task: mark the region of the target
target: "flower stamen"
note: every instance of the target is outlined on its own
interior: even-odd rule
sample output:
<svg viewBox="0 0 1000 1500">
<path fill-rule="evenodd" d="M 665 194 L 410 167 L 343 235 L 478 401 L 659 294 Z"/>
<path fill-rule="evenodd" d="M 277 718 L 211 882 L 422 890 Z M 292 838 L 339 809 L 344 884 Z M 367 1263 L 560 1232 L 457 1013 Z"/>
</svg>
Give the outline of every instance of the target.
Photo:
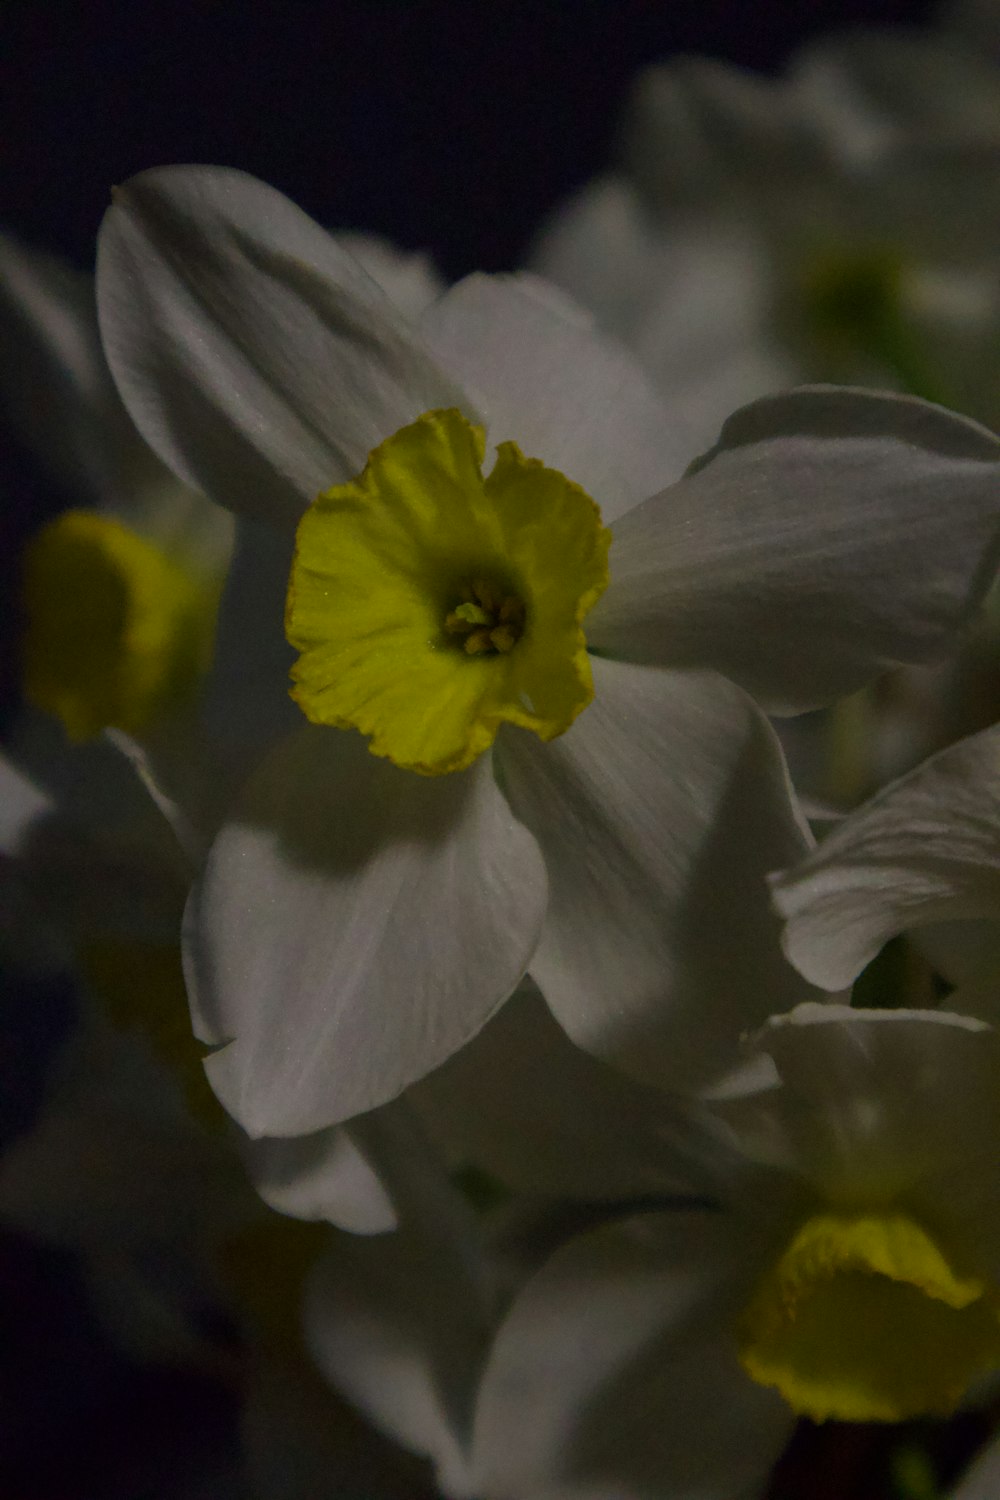
<svg viewBox="0 0 1000 1500">
<path fill-rule="evenodd" d="M 506 594 L 488 580 L 480 578 L 461 587 L 459 593 L 461 602 L 445 616 L 445 629 L 449 634 L 464 638 L 461 643 L 468 655 L 506 653 L 510 651 L 523 634 L 526 615 L 524 603 L 516 595 Z"/>
</svg>

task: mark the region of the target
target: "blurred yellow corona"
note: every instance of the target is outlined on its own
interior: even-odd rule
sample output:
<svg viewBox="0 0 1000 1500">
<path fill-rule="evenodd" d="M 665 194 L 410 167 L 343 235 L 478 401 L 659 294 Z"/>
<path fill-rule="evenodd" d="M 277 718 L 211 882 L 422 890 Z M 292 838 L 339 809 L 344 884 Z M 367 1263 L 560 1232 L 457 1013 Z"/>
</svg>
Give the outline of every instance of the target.
<svg viewBox="0 0 1000 1500">
<path fill-rule="evenodd" d="M 24 572 L 23 678 L 26 698 L 35 706 L 60 718 L 71 740 L 83 741 L 111 726 L 141 736 L 163 716 L 190 697 L 210 658 L 216 588 L 114 518 L 84 510 L 71 510 L 44 527 L 27 549 Z"/>
<path fill-rule="evenodd" d="M 946 1415 L 955 1409 L 972 1380 L 1000 1362 L 1000 1318 L 995 1290 L 978 1277 L 958 1275 L 930 1235 L 905 1214 L 893 1213 L 862 1215 L 821 1214 L 808 1220 L 761 1282 L 741 1322 L 740 1358 L 748 1373 L 761 1384 L 776 1387 L 796 1411 L 815 1420 L 900 1421 L 923 1415 Z"/>
</svg>

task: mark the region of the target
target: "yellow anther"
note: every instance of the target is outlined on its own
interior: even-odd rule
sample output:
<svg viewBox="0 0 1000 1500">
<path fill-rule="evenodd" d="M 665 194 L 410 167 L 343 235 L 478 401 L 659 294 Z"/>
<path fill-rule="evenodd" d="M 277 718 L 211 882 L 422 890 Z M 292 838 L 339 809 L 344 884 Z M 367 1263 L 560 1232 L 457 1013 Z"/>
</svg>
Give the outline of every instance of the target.
<svg viewBox="0 0 1000 1500">
<path fill-rule="evenodd" d="M 526 612 L 522 601 L 515 596 L 504 593 L 484 579 L 477 579 L 474 583 L 461 585 L 458 591 L 464 601 L 446 615 L 445 628 L 449 634 L 466 637 L 462 643 L 467 655 L 509 652 L 523 634 Z M 474 595 L 476 603 L 469 599 L 470 594 Z"/>
</svg>

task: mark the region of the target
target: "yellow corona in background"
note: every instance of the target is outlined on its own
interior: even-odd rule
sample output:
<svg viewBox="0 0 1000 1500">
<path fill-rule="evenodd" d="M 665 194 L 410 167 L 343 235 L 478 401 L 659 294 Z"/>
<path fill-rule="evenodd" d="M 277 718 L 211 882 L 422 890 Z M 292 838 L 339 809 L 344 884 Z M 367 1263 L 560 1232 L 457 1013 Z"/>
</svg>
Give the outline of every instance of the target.
<svg viewBox="0 0 1000 1500">
<path fill-rule="evenodd" d="M 808 1220 L 762 1280 L 741 1322 L 740 1358 L 748 1373 L 761 1384 L 776 1387 L 796 1411 L 815 1420 L 900 1421 L 923 1415 L 947 1415 L 955 1409 L 973 1379 L 1000 1363 L 1000 1313 L 995 1289 L 975 1275 L 958 1274 L 928 1232 L 903 1213 L 849 1215 L 822 1214 Z"/>
<path fill-rule="evenodd" d="M 286 634 L 300 654 L 292 672 L 292 695 L 311 722 L 358 730 L 370 738 L 370 749 L 408 770 L 433 775 L 462 770 L 491 745 L 502 722 L 517 724 L 548 740 L 565 731 L 594 695 L 582 621 L 607 584 L 609 536 L 594 500 L 563 474 L 523 455 L 513 442 L 500 443 L 492 472 L 484 476 L 485 434 L 455 409 L 428 412 L 380 444 L 357 479 L 321 494 L 301 519 L 287 597 Z"/>
<path fill-rule="evenodd" d="M 217 591 L 216 586 L 113 518 L 83 509 L 66 512 L 42 529 L 26 550 L 24 576 L 23 678 L 26 698 L 35 706 L 60 718 L 72 740 L 85 740 L 112 726 L 140 736 L 191 695 L 209 661 Z"/>
</svg>

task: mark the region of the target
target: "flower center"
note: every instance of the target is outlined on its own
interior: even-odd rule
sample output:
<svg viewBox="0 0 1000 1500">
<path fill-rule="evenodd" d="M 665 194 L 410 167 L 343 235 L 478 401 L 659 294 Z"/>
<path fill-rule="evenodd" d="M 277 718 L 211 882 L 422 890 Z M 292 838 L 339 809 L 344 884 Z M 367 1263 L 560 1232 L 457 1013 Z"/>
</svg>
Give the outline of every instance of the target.
<svg viewBox="0 0 1000 1500">
<path fill-rule="evenodd" d="M 524 630 L 526 611 L 523 602 L 515 595 L 506 593 L 486 578 L 477 578 L 473 582 L 463 585 L 459 592 L 460 602 L 445 617 L 445 630 L 455 637 L 469 655 L 509 652 L 520 639 Z"/>
<path fill-rule="evenodd" d="M 742 1319 L 739 1334 L 741 1363 L 756 1382 L 777 1388 L 796 1412 L 817 1420 L 898 1421 L 924 1415 L 945 1415 L 953 1411 L 974 1378 L 1000 1363 L 1000 1306 L 995 1290 L 978 1277 L 958 1275 L 929 1234 L 906 1215 L 894 1213 L 862 1215 L 821 1214 L 809 1220 L 762 1279 Z"/>
<path fill-rule="evenodd" d="M 60 718 L 71 740 L 86 740 L 110 726 L 140 735 L 165 713 L 190 697 L 209 661 L 217 590 L 214 581 L 200 576 L 113 518 L 85 510 L 71 510 L 44 527 L 27 547 L 24 571 L 25 630 L 22 651 L 25 695 L 36 706 Z"/>
<path fill-rule="evenodd" d="M 300 654 L 292 670 L 292 695 L 311 722 L 361 730 L 373 750 L 402 768 L 433 776 L 463 769 L 491 745 L 503 721 L 530 729 L 546 740 L 564 732 L 590 701 L 594 690 L 581 622 L 606 585 L 609 537 L 593 499 L 564 475 L 522 454 L 513 442 L 499 443 L 494 469 L 484 476 L 485 434 L 454 409 L 426 413 L 388 438 L 371 453 L 363 473 L 317 497 L 300 521 L 287 597 L 285 634 Z"/>
<path fill-rule="evenodd" d="M 832 365 L 831 374 L 838 375 L 846 361 L 850 371 L 859 357 L 887 371 L 904 391 L 949 405 L 923 343 L 912 305 L 912 270 L 892 248 L 869 247 L 824 253 L 807 259 L 800 281 L 801 306 L 813 338 Z"/>
</svg>

